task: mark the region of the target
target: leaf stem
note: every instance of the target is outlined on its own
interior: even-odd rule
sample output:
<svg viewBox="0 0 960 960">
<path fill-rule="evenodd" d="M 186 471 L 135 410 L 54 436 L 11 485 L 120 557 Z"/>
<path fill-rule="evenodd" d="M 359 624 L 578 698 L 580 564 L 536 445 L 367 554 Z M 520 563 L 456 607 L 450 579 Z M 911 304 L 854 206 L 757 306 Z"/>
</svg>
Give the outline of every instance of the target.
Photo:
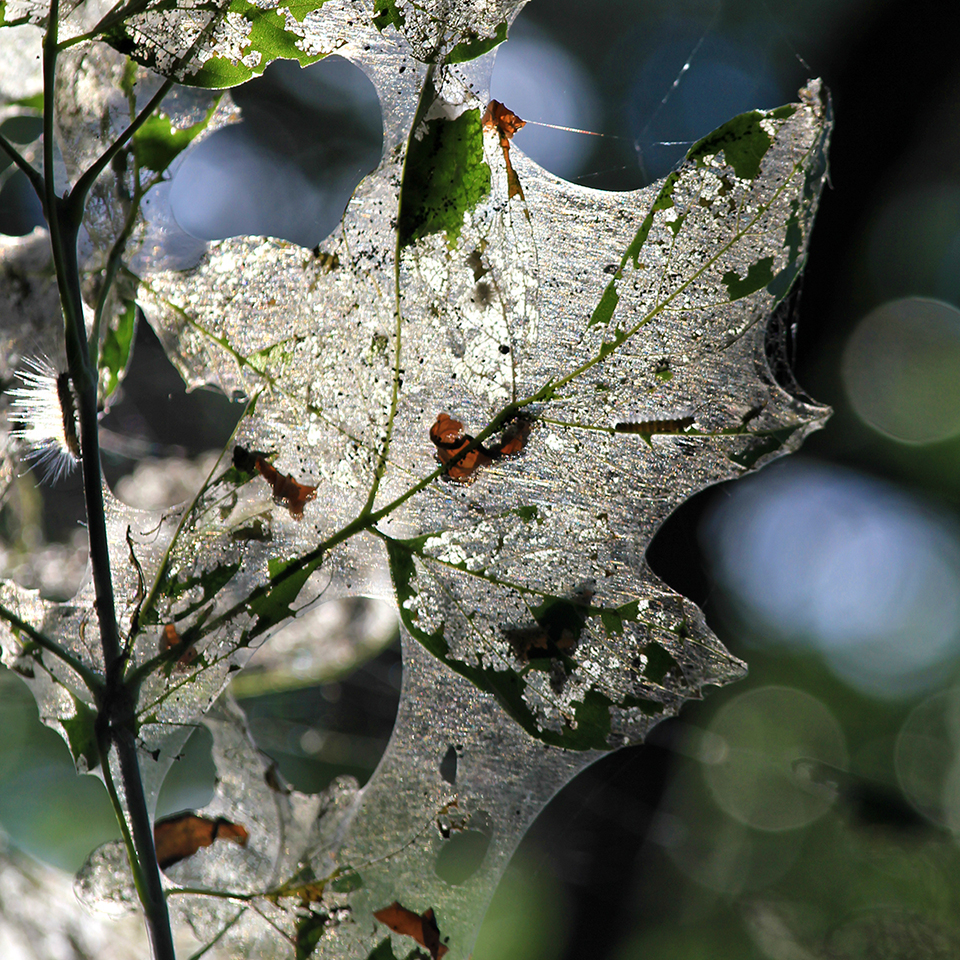
<svg viewBox="0 0 960 960">
<path fill-rule="evenodd" d="M 402 252 L 401 231 L 398 227 L 393 259 L 395 338 L 393 379 L 389 415 L 369 494 L 360 516 L 365 516 L 371 512 L 387 465 L 392 434 L 399 403 L 403 369 L 401 365 L 403 320 L 400 265 Z M 404 198 L 403 184 L 410 156 L 409 145 L 420 126 L 422 119 L 435 101 L 437 96 L 434 82 L 436 63 L 430 63 L 425 74 L 416 113 L 410 128 L 404 160 L 396 215 L 398 225 L 402 222 Z"/>
<path fill-rule="evenodd" d="M 90 340 L 91 363 L 99 369 L 99 353 L 103 316 L 114 281 L 121 266 L 121 258 L 127 242 L 135 227 L 143 194 L 137 184 L 123 228 L 112 245 L 103 273 L 103 277 L 94 313 L 94 318 Z"/>
<path fill-rule="evenodd" d="M 134 815 L 135 808 L 140 807 L 146 812 L 146 806 L 138 764 L 135 740 L 129 731 L 114 729 L 103 730 L 101 748 L 103 778 L 121 831 L 139 900 L 144 911 L 153 960 L 175 960 L 175 953 L 166 900 L 156 860 L 152 828 L 148 817 Z M 109 753 L 111 746 L 116 749 L 124 791 L 125 805 L 118 789 L 111 770 Z M 154 852 L 152 857 L 143 857 L 143 851 L 148 848 Z M 131 793 L 132 783 L 138 788 Z"/>
<path fill-rule="evenodd" d="M 14 628 L 28 635 L 31 640 L 43 649 L 51 653 L 76 672 L 93 695 L 98 696 L 103 690 L 103 683 L 102 678 L 54 640 L 24 621 L 5 606 L 0 603 L 0 618 L 4 619 Z"/>
<path fill-rule="evenodd" d="M 26 159 L 16 148 L 13 144 L 0 133 L 0 148 L 20 169 L 27 177 L 32 187 L 42 201 L 44 196 L 44 181 L 42 176 Z"/>
<path fill-rule="evenodd" d="M 170 91 L 175 81 L 167 77 L 145 106 L 120 135 L 80 177 L 66 199 L 70 215 L 78 219 L 82 214 L 88 193 L 97 179 L 106 167 L 151 115 Z"/>
</svg>

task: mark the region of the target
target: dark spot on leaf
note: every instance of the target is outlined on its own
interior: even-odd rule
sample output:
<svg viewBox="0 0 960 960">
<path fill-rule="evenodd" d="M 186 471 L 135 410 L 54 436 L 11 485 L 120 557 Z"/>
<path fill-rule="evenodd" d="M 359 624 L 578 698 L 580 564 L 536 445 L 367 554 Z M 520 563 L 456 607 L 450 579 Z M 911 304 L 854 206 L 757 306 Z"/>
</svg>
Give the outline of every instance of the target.
<svg viewBox="0 0 960 960">
<path fill-rule="evenodd" d="M 647 658 L 647 663 L 643 672 L 645 677 L 654 683 L 661 684 L 668 673 L 679 668 L 677 663 L 673 656 L 657 642 L 652 642 L 643 650 Z"/>
<path fill-rule="evenodd" d="M 447 782 L 454 786 L 456 780 L 458 759 L 456 750 L 454 746 L 450 744 L 440 764 L 440 773 L 442 778 Z"/>
<path fill-rule="evenodd" d="M 476 282 L 475 290 L 473 298 L 473 302 L 482 307 L 488 307 L 493 301 L 493 289 L 490 284 L 484 281 Z"/>
<path fill-rule="evenodd" d="M 324 272 L 330 272 L 336 269 L 340 266 L 339 257 L 337 253 L 330 253 L 322 251 L 319 244 L 312 251 L 315 262 L 319 268 Z"/>
<path fill-rule="evenodd" d="M 474 249 L 468 256 L 466 262 L 473 272 L 474 282 L 479 282 L 483 276 L 485 276 L 488 271 L 484 265 L 482 259 L 482 250 L 478 249 Z"/>
<path fill-rule="evenodd" d="M 167 624 L 160 637 L 158 646 L 161 653 L 178 648 L 176 651 L 179 655 L 177 659 L 177 669 L 182 670 L 191 665 L 197 658 L 196 648 L 191 644 L 187 643 L 181 638 L 173 624 Z"/>
<path fill-rule="evenodd" d="M 501 628 L 520 662 L 527 662 L 536 657 L 558 657 L 572 653 L 576 649 L 588 614 L 593 593 L 590 587 L 579 588 L 570 598 L 551 597 L 532 609 L 535 625 Z"/>
</svg>

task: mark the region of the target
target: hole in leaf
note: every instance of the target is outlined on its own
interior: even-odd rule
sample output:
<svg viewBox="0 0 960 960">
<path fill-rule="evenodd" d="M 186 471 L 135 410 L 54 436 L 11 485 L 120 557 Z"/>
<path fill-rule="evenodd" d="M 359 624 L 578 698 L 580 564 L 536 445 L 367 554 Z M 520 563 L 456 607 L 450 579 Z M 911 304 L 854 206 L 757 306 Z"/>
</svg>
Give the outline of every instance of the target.
<svg viewBox="0 0 960 960">
<path fill-rule="evenodd" d="M 453 786 L 456 781 L 458 761 L 458 752 L 455 746 L 451 744 L 445 754 L 440 764 L 440 773 L 442 778 Z"/>
<path fill-rule="evenodd" d="M 363 72 L 342 57 L 331 56 L 304 70 L 292 62 L 276 61 L 261 76 L 231 93 L 243 113 L 243 121 L 220 130 L 189 152 L 174 177 L 169 197 L 174 216 L 185 231 L 200 239 L 213 240 L 242 235 L 276 236 L 312 248 L 337 227 L 347 202 L 361 179 L 378 165 L 382 150 L 382 122 L 377 92 Z"/>
<path fill-rule="evenodd" d="M 361 785 L 368 780 L 383 754 L 396 718 L 401 684 L 401 661 L 395 616 L 388 604 L 362 598 L 324 604 L 294 622 L 261 647 L 244 672 L 233 681 L 233 689 L 247 715 L 250 728 L 260 750 L 276 763 L 281 775 L 294 789 L 307 793 L 320 791 L 341 775 L 354 776 Z"/>
<path fill-rule="evenodd" d="M 478 960 L 489 960 L 506 955 L 511 937 L 515 935 L 535 948 L 509 956 L 613 957 L 620 933 L 643 922 L 634 900 L 635 866 L 647 840 L 672 762 L 672 753 L 658 745 L 667 738 L 658 732 L 669 730 L 676 722 L 670 719 L 656 729 L 655 742 L 608 753 L 569 781 L 537 816 L 512 857 L 480 931 L 473 956 Z M 543 941 L 553 944 L 550 952 L 539 952 Z"/>
<path fill-rule="evenodd" d="M 472 828 L 459 833 L 453 834 L 440 850 L 434 868 L 437 875 L 448 884 L 455 886 L 463 884 L 480 869 L 491 840 L 490 833 Z"/>
<path fill-rule="evenodd" d="M 0 193 L 0 234 L 11 236 L 24 236 L 31 233 L 35 227 L 44 225 L 44 221 L 41 203 L 22 170 L 16 170 L 4 181 Z"/>
<path fill-rule="evenodd" d="M 186 501 L 199 489 L 242 414 L 243 405 L 230 402 L 220 391 L 204 388 L 187 393 L 182 379 L 169 361 L 148 323 L 139 322 L 131 366 L 115 395 L 108 413 L 101 421 L 100 440 L 106 477 L 118 497 L 129 505 L 144 509 L 162 509 Z"/>
<path fill-rule="evenodd" d="M 638 5 L 629 11 L 621 4 L 594 5 L 577 10 L 561 4 L 529 4 L 510 27 L 509 40 L 498 48 L 490 93 L 528 122 L 517 136 L 516 147 L 555 175 L 603 190 L 633 190 L 667 175 L 697 140 L 740 112 L 773 107 L 786 100 L 806 79 L 784 39 L 784 25 L 778 15 L 751 19 L 749 32 L 718 3 Z M 771 66 L 771 48 L 779 50 L 776 73 Z M 537 124 L 574 128 L 567 131 Z"/>
<path fill-rule="evenodd" d="M 29 144 L 41 136 L 42 132 L 42 118 L 39 116 L 23 114 L 10 117 L 0 124 L 0 134 L 16 145 L 24 145 Z"/>
<path fill-rule="evenodd" d="M 95 776 L 79 774 L 62 737 L 40 722 L 36 702 L 27 687 L 13 671 L 0 665 L 0 830 L 4 838 L 36 858 L 71 872 L 77 870 L 93 848 L 119 835 L 104 785 Z"/>
<path fill-rule="evenodd" d="M 554 41 L 542 27 L 542 22 L 523 12 L 511 27 L 508 41 L 499 48 L 491 81 L 491 95 L 524 120 L 597 130 L 602 112 L 592 78 L 576 54 Z M 593 165 L 600 138 L 529 124 L 517 135 L 516 144 L 526 155 L 552 173 L 569 180 L 576 180 Z"/>
<path fill-rule="evenodd" d="M 213 742 L 210 732 L 200 724 L 190 737 L 166 774 L 157 800 L 156 815 L 159 820 L 176 812 L 187 810 L 198 810 L 206 806 L 212 799 L 216 770 L 211 757 Z"/>
</svg>

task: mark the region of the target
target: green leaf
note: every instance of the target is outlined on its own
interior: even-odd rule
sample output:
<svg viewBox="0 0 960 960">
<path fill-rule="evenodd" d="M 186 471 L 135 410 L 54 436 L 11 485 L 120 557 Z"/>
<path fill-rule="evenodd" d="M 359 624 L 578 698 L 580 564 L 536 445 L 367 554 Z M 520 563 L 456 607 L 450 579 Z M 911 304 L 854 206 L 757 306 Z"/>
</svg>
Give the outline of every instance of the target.
<svg viewBox="0 0 960 960">
<path fill-rule="evenodd" d="M 644 650 L 644 654 L 647 660 L 647 664 L 644 668 L 644 676 L 656 683 L 662 683 L 668 672 L 679 669 L 679 665 L 673 656 L 658 643 L 652 642 Z"/>
<path fill-rule="evenodd" d="M 397 960 L 396 956 L 393 951 L 392 946 L 391 939 L 388 937 L 378 943 L 370 952 L 367 956 L 367 960 Z"/>
<path fill-rule="evenodd" d="M 505 21 L 497 25 L 495 34 L 490 37 L 482 37 L 468 34 L 468 36 L 455 45 L 446 58 L 446 62 L 453 64 L 467 62 L 475 59 L 492 50 L 507 39 L 508 25 Z"/>
<path fill-rule="evenodd" d="M 270 587 L 253 595 L 247 605 L 250 613 L 258 618 L 251 633 L 256 636 L 269 628 L 284 621 L 295 614 L 291 606 L 299 595 L 310 575 L 320 567 L 324 558 L 320 556 L 306 562 L 297 557 L 286 561 L 271 560 L 268 566 L 270 577 Z"/>
<path fill-rule="evenodd" d="M 133 137 L 133 145 L 138 160 L 141 166 L 159 173 L 164 171 L 178 154 L 188 146 L 199 133 L 205 129 L 212 113 L 212 109 L 205 119 L 182 129 L 177 129 L 170 118 L 161 114 L 150 117 L 136 132 Z"/>
<path fill-rule="evenodd" d="M 109 327 L 101 344 L 100 365 L 99 398 L 101 405 L 106 405 L 117 389 L 129 364 L 136 327 L 136 304 L 133 300 L 125 301 L 123 310 L 119 312 L 115 324 Z"/>
<path fill-rule="evenodd" d="M 464 216 L 490 193 L 490 170 L 484 159 L 480 110 L 467 110 L 454 120 L 437 119 L 426 122 L 423 131 L 415 131 L 409 145 L 409 151 L 404 170 L 398 236 L 401 247 L 407 247 L 419 239 L 444 230 L 451 245 L 459 238 Z"/>
<path fill-rule="evenodd" d="M 341 893 L 347 893 L 361 889 L 364 885 L 362 877 L 359 873 L 353 870 L 349 870 L 330 881 L 329 885 L 330 891 Z"/>
<path fill-rule="evenodd" d="M 295 960 L 308 960 L 313 954 L 329 922 L 329 918 L 326 914 L 311 910 L 301 917 L 296 925 L 295 940 Z"/>
<path fill-rule="evenodd" d="M 297 60 L 303 66 L 317 61 L 331 51 L 306 52 L 303 48 L 303 21 L 323 7 L 325 0 L 296 0 L 283 8 L 284 13 L 243 0 L 213 0 L 201 7 L 177 6 L 175 2 L 147 5 L 144 11 L 112 23 L 103 38 L 118 50 L 145 66 L 194 86 L 217 89 L 235 86 L 261 74 L 272 60 L 281 58 Z M 176 25 L 180 19 L 188 29 L 178 36 Z M 217 42 L 222 35 L 225 41 L 222 46 Z"/>
<path fill-rule="evenodd" d="M 60 718 L 60 724 L 65 732 L 68 745 L 78 769 L 82 772 L 92 771 L 100 764 L 100 758 L 96 735 L 96 725 L 97 713 L 88 705 L 77 697 L 71 695 L 74 711 L 72 716 Z"/>
<path fill-rule="evenodd" d="M 34 111 L 38 114 L 42 114 L 43 108 L 43 94 L 39 93 L 34 95 L 10 101 L 10 105 L 22 107 L 29 110 Z"/>
<path fill-rule="evenodd" d="M 726 163 L 732 167 L 735 175 L 740 178 L 755 179 L 759 174 L 761 162 L 774 141 L 763 125 L 765 120 L 787 120 L 796 112 L 792 104 L 772 111 L 753 111 L 736 117 L 696 143 L 687 154 L 687 160 L 703 164 L 714 158 L 722 152 Z"/>
<path fill-rule="evenodd" d="M 731 302 L 754 293 L 772 282 L 773 278 L 772 269 L 774 258 L 770 256 L 751 264 L 745 277 L 740 278 L 736 270 L 727 271 L 722 277 L 722 281 L 726 285 Z"/>
<path fill-rule="evenodd" d="M 405 18 L 398 8 L 396 0 L 375 0 L 374 9 L 375 15 L 371 21 L 377 30 L 382 32 L 387 26 L 392 25 L 398 30 L 402 30 L 405 24 Z"/>
</svg>

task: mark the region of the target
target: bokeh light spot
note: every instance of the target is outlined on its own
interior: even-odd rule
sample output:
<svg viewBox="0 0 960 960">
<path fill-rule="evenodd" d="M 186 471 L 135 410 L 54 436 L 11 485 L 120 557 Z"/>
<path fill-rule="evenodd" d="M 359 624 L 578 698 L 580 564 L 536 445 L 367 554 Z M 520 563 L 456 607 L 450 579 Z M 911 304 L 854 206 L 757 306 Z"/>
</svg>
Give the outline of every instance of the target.
<svg viewBox="0 0 960 960">
<path fill-rule="evenodd" d="M 914 708 L 901 728 L 896 741 L 895 762 L 899 784 L 914 807 L 931 821 L 951 828 L 955 833 L 960 831 L 960 728 L 960 689 L 955 688 L 931 696 Z"/>
<path fill-rule="evenodd" d="M 718 805 L 733 818 L 756 829 L 774 831 L 795 829 L 811 823 L 828 809 L 829 803 L 823 796 L 800 789 L 793 774 L 793 761 L 804 759 L 818 760 L 842 769 L 847 763 L 847 753 L 842 731 L 831 713 L 820 701 L 806 693 L 788 687 L 768 686 L 742 694 L 724 706 L 711 722 L 710 732 L 726 741 L 728 748 L 722 761 L 704 767 L 704 775 Z"/>
<path fill-rule="evenodd" d="M 777 881 L 790 867 L 796 858 L 800 841 L 799 834 L 794 831 L 755 830 L 741 820 L 732 818 L 712 800 L 711 792 L 696 764 L 683 764 L 675 772 L 651 826 L 649 839 L 660 847 L 676 868 L 688 878 L 704 888 L 733 897 L 762 890 Z"/>
<path fill-rule="evenodd" d="M 914 184 L 888 196 L 883 203 L 879 203 L 868 227 L 862 254 L 865 259 L 865 278 L 869 285 L 868 292 L 877 302 L 914 293 L 947 298 L 957 289 L 956 277 L 943 277 L 943 271 L 951 262 L 951 244 L 960 232 L 960 187 L 950 182 Z"/>
<path fill-rule="evenodd" d="M 925 298 L 912 297 L 887 302 L 863 317 L 851 336 L 843 354 L 842 373 L 845 388 L 854 410 L 866 423 L 887 436 L 903 442 L 926 443 L 944 440 L 960 433 L 960 326 L 960 311 L 949 304 Z"/>
<path fill-rule="evenodd" d="M 734 486 L 732 495 L 707 517 L 701 529 L 704 548 L 734 608 L 745 620 L 757 642 L 811 648 L 820 652 L 831 669 L 847 683 L 873 696 L 907 697 L 942 683 L 944 664 L 957 655 L 960 630 L 960 550 L 955 522 L 889 485 L 849 471 L 794 460 Z"/>
</svg>

